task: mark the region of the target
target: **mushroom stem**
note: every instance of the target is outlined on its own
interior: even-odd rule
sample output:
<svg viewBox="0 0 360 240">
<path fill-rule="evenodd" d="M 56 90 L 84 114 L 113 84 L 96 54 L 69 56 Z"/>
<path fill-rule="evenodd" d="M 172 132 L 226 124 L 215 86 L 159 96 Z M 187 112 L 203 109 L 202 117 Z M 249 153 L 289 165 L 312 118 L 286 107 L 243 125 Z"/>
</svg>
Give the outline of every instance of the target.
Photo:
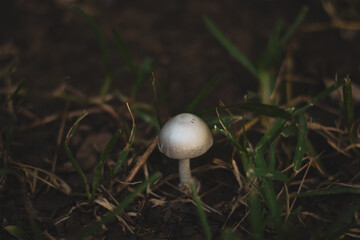
<svg viewBox="0 0 360 240">
<path fill-rule="evenodd" d="M 179 170 L 180 186 L 185 186 L 183 185 L 189 184 L 191 177 L 190 163 L 190 159 L 181 159 L 183 160 L 179 160 Z"/>
</svg>

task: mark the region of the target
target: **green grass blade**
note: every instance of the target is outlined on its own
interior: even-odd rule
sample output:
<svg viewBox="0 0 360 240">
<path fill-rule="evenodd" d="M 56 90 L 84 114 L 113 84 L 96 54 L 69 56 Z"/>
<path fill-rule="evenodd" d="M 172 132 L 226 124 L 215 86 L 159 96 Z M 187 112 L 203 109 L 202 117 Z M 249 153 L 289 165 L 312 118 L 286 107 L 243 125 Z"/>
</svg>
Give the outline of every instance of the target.
<svg viewBox="0 0 360 240">
<path fill-rule="evenodd" d="M 133 143 L 134 142 L 136 129 L 135 120 L 130 107 L 128 103 L 127 106 L 132 119 L 132 130 L 131 130 L 128 142 L 120 154 L 118 158 L 113 171 L 112 172 L 112 176 L 114 176 L 119 170 L 123 164 L 126 160 L 129 153 L 132 145 Z"/>
<path fill-rule="evenodd" d="M 276 150 L 274 146 L 274 144 L 270 144 L 269 147 L 270 145 L 270 150 L 269 165 L 269 169 L 275 170 L 276 164 Z"/>
<path fill-rule="evenodd" d="M 250 227 L 253 235 L 253 239 L 258 240 L 264 239 L 263 233 L 264 229 L 263 218 L 263 213 L 262 208 L 259 197 L 258 196 L 255 192 L 251 192 L 248 198 L 249 209 L 250 213 Z"/>
<path fill-rule="evenodd" d="M 27 232 L 22 228 L 21 228 L 17 226 L 10 225 L 3 227 L 3 229 L 13 236 L 17 238 L 18 239 L 25 239 L 23 240 L 29 239 L 29 236 Z"/>
<path fill-rule="evenodd" d="M 297 140 L 297 144 L 296 148 L 293 163 L 294 161 L 294 165 L 293 168 L 295 172 L 299 171 L 299 168 L 300 170 L 302 164 L 302 160 L 304 156 L 305 151 L 307 147 L 306 141 L 307 137 L 308 128 L 306 119 L 302 116 L 300 116 L 299 119 L 299 128 L 297 133 L 298 137 Z"/>
<path fill-rule="evenodd" d="M 275 191 L 274 186 L 272 181 L 268 179 L 263 177 L 262 179 L 264 195 L 271 214 L 271 218 L 273 219 L 275 226 L 278 230 L 280 230 L 282 226 L 281 212 L 280 208 Z M 254 153 L 256 153 L 255 158 L 255 162 L 256 166 L 262 168 L 266 167 L 266 161 L 265 161 L 263 153 L 259 150 L 258 150 Z"/>
<path fill-rule="evenodd" d="M 336 239 L 342 239 L 342 237 L 341 236 L 345 234 L 351 227 L 356 227 L 355 221 L 353 220 L 354 216 L 360 209 L 360 204 L 358 203 L 357 203 L 345 210 L 341 216 L 337 218 L 336 222 L 335 222 L 325 231 L 323 231 L 327 234 L 321 239 L 329 239 L 327 240 Z"/>
<path fill-rule="evenodd" d="M 274 223 L 276 229 L 281 230 L 283 223 L 281 216 L 281 210 L 279 204 L 277 200 L 276 192 L 275 192 L 273 183 L 272 181 L 265 178 L 263 178 L 263 188 L 265 197 L 271 214 L 271 218 L 273 219 Z"/>
<path fill-rule="evenodd" d="M 242 150 L 238 149 L 240 150 L 241 161 L 243 168 L 243 169 L 246 173 L 249 169 L 254 168 L 253 154 L 248 150 L 249 148 L 247 134 L 245 128 L 245 120 L 243 115 L 243 123 L 242 125 L 243 133 L 241 138 Z"/>
<path fill-rule="evenodd" d="M 276 118 L 282 118 L 287 120 L 291 120 L 292 118 L 291 114 L 287 111 L 278 107 L 271 105 L 259 103 L 239 103 L 241 104 L 236 104 L 228 105 L 220 107 L 218 108 L 225 108 L 223 109 L 230 108 L 237 108 L 251 112 L 257 113 L 258 114 Z"/>
<path fill-rule="evenodd" d="M 65 153 L 68 158 L 79 175 L 82 179 L 85 185 L 85 187 L 86 193 L 88 198 L 91 199 L 91 196 L 88 182 L 87 178 L 85 174 L 81 168 L 77 161 L 70 150 L 68 145 L 70 140 L 76 131 L 78 126 L 81 121 L 82 120 L 86 117 L 88 113 L 84 111 L 78 118 L 74 124 L 70 129 L 66 136 L 64 143 L 64 147 Z"/>
<path fill-rule="evenodd" d="M 130 134 L 130 136 L 128 142 L 120 154 L 117 160 L 114 170 L 114 176 L 117 173 L 126 160 L 129 153 L 132 145 L 134 141 L 135 137 L 136 126 L 135 128 L 134 126 Z"/>
<path fill-rule="evenodd" d="M 106 146 L 104 151 L 103 152 L 98 163 L 97 164 L 93 180 L 92 189 L 92 199 L 94 199 L 97 188 L 101 178 L 101 171 L 103 168 L 105 161 L 108 157 L 108 156 L 112 151 L 120 136 L 121 132 L 121 130 L 120 129 L 115 132 L 115 133 Z"/>
<path fill-rule="evenodd" d="M 256 168 L 261 168 L 265 169 L 267 168 L 266 163 L 263 152 L 262 153 L 261 149 L 259 149 L 255 151 L 255 158 L 254 160 Z"/>
<path fill-rule="evenodd" d="M 201 91 L 193 100 L 187 107 L 185 111 L 185 112 L 192 113 L 195 108 L 200 101 L 213 85 L 219 81 L 220 77 L 221 76 L 217 75 L 209 81 Z"/>
<path fill-rule="evenodd" d="M 156 130 L 158 133 L 160 130 L 160 125 L 158 123 L 158 119 L 157 121 L 156 117 L 152 116 L 152 114 L 150 114 L 139 108 L 134 107 L 134 112 L 136 116 L 144 121 L 144 123 L 150 126 L 153 126 Z"/>
<path fill-rule="evenodd" d="M 237 240 L 241 239 L 230 229 L 228 228 L 224 228 L 226 229 L 224 230 L 222 239 L 225 240 Z"/>
<path fill-rule="evenodd" d="M 238 61 L 245 67 L 256 77 L 258 77 L 258 73 L 255 67 L 254 66 L 243 53 L 241 53 L 233 43 L 229 40 L 226 37 L 216 26 L 210 19 L 205 16 L 204 15 L 203 20 L 205 24 L 208 29 L 212 34 L 227 50 L 230 54 L 234 56 L 237 61 Z"/>
<path fill-rule="evenodd" d="M 228 127 L 223 120 L 219 113 L 217 107 L 216 111 L 220 125 L 220 126 L 214 125 L 214 130 L 222 134 L 229 139 L 232 144 L 239 150 L 241 157 L 241 163 L 244 170 L 246 172 L 251 168 L 253 167 L 252 159 L 247 149 L 248 146 L 246 133 L 244 128 L 244 131 L 242 139 L 242 144 L 240 144 L 236 137 L 229 131 Z M 222 128 L 220 128 L 221 125 Z"/>
<path fill-rule="evenodd" d="M 225 126 L 229 126 L 233 124 L 241 119 L 241 116 L 237 115 L 234 115 L 230 116 L 223 116 L 221 117 L 223 122 Z M 213 117 L 209 117 L 205 119 L 203 119 L 207 125 L 211 128 L 215 125 L 218 127 L 221 127 L 221 125 L 217 116 Z"/>
<path fill-rule="evenodd" d="M 344 80 L 339 80 L 341 81 L 338 81 L 331 86 L 326 89 L 322 91 L 318 94 L 312 98 L 311 102 L 313 103 L 322 99 L 329 95 L 330 93 L 337 89 L 341 86 L 343 85 Z"/>
<path fill-rule="evenodd" d="M 19 93 L 22 88 L 23 88 L 25 81 L 26 80 L 22 79 L 17 86 L 15 90 L 10 96 L 8 99 L 3 102 L 0 106 L 1 107 L 6 103 L 14 99 L 14 97 L 16 97 Z"/>
<path fill-rule="evenodd" d="M 158 124 L 158 125 L 161 129 L 162 126 L 162 122 L 161 121 L 159 108 L 158 97 L 156 87 L 155 81 L 155 77 L 154 73 L 152 73 L 153 79 L 152 84 L 154 100 L 154 104 L 156 117 Z"/>
<path fill-rule="evenodd" d="M 296 122 L 291 122 L 291 123 L 285 126 L 281 133 L 283 136 L 287 138 L 288 137 L 292 136 L 293 134 L 296 135 L 298 131 L 298 126 L 297 128 Z"/>
<path fill-rule="evenodd" d="M 112 33 L 115 39 L 117 46 L 125 61 L 128 67 L 133 73 L 136 77 L 136 73 L 137 71 L 130 54 L 124 43 L 115 29 L 112 29 Z"/>
<path fill-rule="evenodd" d="M 266 178 L 270 180 L 279 180 L 277 181 L 287 182 L 288 180 L 287 178 L 282 172 L 268 168 L 265 168 L 257 167 L 255 168 L 249 169 L 246 173 L 247 178 L 249 179 L 253 177 L 259 177 Z"/>
<path fill-rule="evenodd" d="M 264 135 L 260 140 L 256 146 L 255 151 L 260 150 L 266 151 L 271 143 L 279 136 L 286 122 L 286 120 L 284 119 L 278 119 L 273 125 Z"/>
<path fill-rule="evenodd" d="M 235 136 L 228 130 L 228 126 L 224 124 L 224 122 L 218 111 L 218 109 L 216 109 L 216 111 L 220 125 L 223 127 L 221 128 L 220 128 L 215 125 L 214 127 L 215 131 L 216 131 L 222 134 L 228 138 L 232 144 L 233 144 L 240 150 L 242 150 L 242 147 Z"/>
<path fill-rule="evenodd" d="M 212 235 L 211 230 L 206 217 L 205 211 L 203 210 L 203 206 L 202 202 L 200 198 L 196 192 L 194 181 L 192 180 L 189 185 L 190 189 L 192 193 L 193 199 L 196 205 L 197 210 L 200 220 L 202 226 L 207 240 L 211 240 L 212 239 Z"/>
<path fill-rule="evenodd" d="M 24 78 L 23 80 L 21 80 L 19 84 L 17 86 L 15 90 L 8 99 L 7 99 L 2 102 L 0 102 L 0 108 L 4 107 L 8 102 L 12 100 L 18 95 L 20 91 L 23 87 L 25 82 Z"/>
<path fill-rule="evenodd" d="M 292 119 L 292 115 L 289 111 L 272 105 L 260 103 L 242 103 L 238 104 L 233 104 L 224 106 L 220 106 L 216 108 L 221 109 L 236 108 L 251 112 L 270 117 L 277 118 L 282 118 L 287 120 L 291 120 Z M 208 109 L 198 113 L 198 115 L 205 115 L 213 112 L 216 109 Z"/>
<path fill-rule="evenodd" d="M 322 91 L 313 97 L 308 104 L 293 112 L 292 115 L 294 117 L 305 112 L 306 110 L 314 105 L 314 103 L 324 98 L 329 95 L 329 94 L 343 85 L 344 80 L 341 80 L 334 83 L 334 84 Z"/>
<path fill-rule="evenodd" d="M 342 194 L 360 194 L 360 189 L 356 188 L 336 188 L 334 189 L 325 189 L 313 191 L 306 192 L 300 193 L 295 193 L 289 194 L 290 199 L 291 198 L 317 196 L 327 195 Z"/>
<path fill-rule="evenodd" d="M 139 193 L 143 191 L 148 185 L 156 181 L 161 175 L 160 173 L 156 173 L 152 175 L 146 180 L 135 188 L 134 191 L 129 194 L 110 212 L 103 217 L 102 216 L 101 220 L 88 227 L 78 235 L 76 239 L 84 239 L 84 238 L 89 236 L 96 231 L 102 226 L 115 219 L 116 215 L 117 215 L 122 211 L 123 211 L 125 207 L 133 201 Z"/>
<path fill-rule="evenodd" d="M 273 70 L 275 66 L 277 66 L 280 57 L 283 52 L 283 48 L 280 43 L 279 37 L 283 26 L 283 20 L 278 20 L 268 40 L 267 46 L 259 64 L 258 70 L 259 74 L 258 74 L 261 84 L 271 88 L 267 90 L 271 93 L 275 84 L 275 73 Z"/>
<path fill-rule="evenodd" d="M 85 19 L 90 27 L 91 27 L 95 34 L 99 45 L 102 52 L 106 73 L 106 77 L 101 91 L 101 95 L 104 96 L 108 91 L 112 78 L 113 73 L 110 64 L 110 60 L 109 53 L 105 40 L 98 27 L 93 18 L 80 8 L 74 5 L 73 9 L 81 14 Z"/>
<path fill-rule="evenodd" d="M 307 14 L 308 10 L 308 7 L 304 6 L 301 10 L 294 22 L 286 33 L 282 38 L 280 42 L 281 44 L 285 44 L 286 41 L 292 36 L 296 29 L 302 22 L 305 18 Z"/>
<path fill-rule="evenodd" d="M 147 79 L 149 75 L 150 72 L 152 71 L 153 67 L 154 60 L 151 58 L 146 58 L 142 63 L 139 68 L 136 75 L 135 83 L 132 90 L 132 97 L 135 99 L 141 86 Z"/>
<path fill-rule="evenodd" d="M 349 77 L 345 77 L 343 85 L 343 99 L 345 114 L 345 118 L 349 137 L 352 142 L 354 140 L 355 132 L 354 126 L 355 126 L 354 108 L 352 92 L 351 81 Z"/>
</svg>

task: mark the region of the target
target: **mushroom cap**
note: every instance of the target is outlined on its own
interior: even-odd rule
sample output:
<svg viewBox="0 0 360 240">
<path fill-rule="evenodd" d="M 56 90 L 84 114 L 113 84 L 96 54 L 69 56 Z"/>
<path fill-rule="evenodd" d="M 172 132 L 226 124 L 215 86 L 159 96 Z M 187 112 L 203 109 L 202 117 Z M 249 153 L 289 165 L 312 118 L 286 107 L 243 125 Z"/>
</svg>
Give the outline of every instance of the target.
<svg viewBox="0 0 360 240">
<path fill-rule="evenodd" d="M 182 113 L 170 119 L 162 128 L 159 135 L 158 147 L 160 151 L 165 155 L 170 158 L 181 160 L 182 159 L 194 158 L 206 153 L 213 143 L 213 138 L 210 130 L 205 122 L 200 118 L 193 114 L 187 113 Z"/>
</svg>

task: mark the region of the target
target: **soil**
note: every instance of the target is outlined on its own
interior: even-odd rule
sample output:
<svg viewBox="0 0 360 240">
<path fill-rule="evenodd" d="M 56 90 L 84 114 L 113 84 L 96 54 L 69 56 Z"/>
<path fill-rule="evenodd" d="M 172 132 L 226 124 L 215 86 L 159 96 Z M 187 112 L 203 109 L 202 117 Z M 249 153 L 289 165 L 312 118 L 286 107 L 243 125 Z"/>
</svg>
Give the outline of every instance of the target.
<svg viewBox="0 0 360 240">
<path fill-rule="evenodd" d="M 241 103 L 248 92 L 257 92 L 258 83 L 255 78 L 222 47 L 206 28 L 202 16 L 208 16 L 252 62 L 256 63 L 266 48 L 267 41 L 277 21 L 282 19 L 287 30 L 303 6 L 308 6 L 308 14 L 300 27 L 286 44 L 284 58 L 291 59 L 295 88 L 294 95 L 313 95 L 323 89 L 328 80 L 349 75 L 355 84 L 360 82 L 360 32 L 330 26 L 333 20 L 320 1 L 268 1 L 264 0 L 246 1 L 227 0 L 223 1 L 117 1 L 110 0 L 102 1 L 59 0 L 44 1 L 4 0 L 0 9 L 0 71 L 6 74 L 0 78 L 1 100 L 7 99 L 22 80 L 25 84 L 12 102 L 1 108 L 0 122 L 3 154 L 6 148 L 5 142 L 12 142 L 7 151 L 8 156 L 2 159 L 1 167 L 12 166 L 23 171 L 25 176 L 10 175 L 0 176 L 0 226 L 14 225 L 22 228 L 35 238 L 34 223 L 42 234 L 51 239 L 70 239 L 107 212 L 105 208 L 76 193 L 84 193 L 84 184 L 66 157 L 63 144 L 67 132 L 84 109 L 90 113 L 82 122 L 70 142 L 70 148 L 90 181 L 93 177 L 95 166 L 106 144 L 119 127 L 124 131 L 105 166 L 98 194 L 113 204 L 127 196 L 133 188 L 131 184 L 122 190 L 123 183 L 134 166 L 134 161 L 146 151 L 157 133 L 138 113 L 143 105 L 144 111 L 153 111 L 154 100 L 151 75 L 141 86 L 136 99 L 127 99 L 133 107 L 136 125 L 136 139 L 129 155 L 130 162 L 117 174 L 115 183 L 110 181 L 109 170 L 127 141 L 129 135 L 124 126 L 131 126 L 131 117 L 121 96 L 131 96 L 134 78 L 125 63 L 112 34 L 112 28 L 117 31 L 137 67 L 147 58 L 155 60 L 153 70 L 159 101 L 159 111 L 162 122 L 184 110 L 192 100 L 213 77 L 219 74 L 220 80 L 198 105 L 196 110 L 213 109 L 220 101 L 226 104 Z M 191 196 L 179 191 L 176 161 L 166 158 L 155 148 L 146 160 L 145 166 L 138 171 L 131 183 L 142 181 L 147 173 L 161 172 L 163 179 L 131 203 L 121 215 L 122 222 L 117 220 L 104 226 L 88 239 L 205 239 Z M 242 222 L 247 208 L 239 202 L 245 192 L 240 190 L 232 171 L 233 147 L 218 134 L 210 151 L 192 162 L 195 176 L 201 184 L 200 196 L 207 205 L 207 215 L 214 239 L 220 239 L 225 228 L 233 228 L 240 239 L 250 239 L 247 221 Z M 302 206 L 302 211 L 314 214 L 295 221 L 304 239 L 336 219 L 342 209 L 359 200 L 356 194 L 330 198 L 318 197 L 298 200 L 296 207 Z M 321 176 L 315 169 L 311 169 L 308 188 L 327 181 L 341 169 L 341 180 L 346 181 L 355 177 L 354 184 L 358 181 L 357 174 L 360 167 L 354 156 L 344 157 L 327 143 L 327 139 L 316 133 L 310 133 L 318 153 L 325 152 L 328 160 L 324 164 L 329 176 Z M 83 16 L 72 8 L 75 4 L 93 17 L 108 47 L 111 66 L 115 73 L 111 81 L 110 97 L 105 106 L 96 101 L 107 73 L 96 35 Z M 327 98 L 318 109 L 310 112 L 315 121 L 332 126 L 341 119 L 342 112 L 337 99 Z M 339 1 L 335 12 L 341 17 L 349 11 L 351 2 Z M 248 133 L 249 140 L 255 144 L 259 137 L 259 126 Z M 1 227 L 0 239 L 16 239 Z M 360 11 L 356 7 L 351 20 L 360 21 Z M 59 177 L 58 186 L 49 186 L 55 175 Z M 8 134 L 11 129 L 16 129 L 16 135 Z M 13 142 L 6 136 L 14 136 Z"/>
</svg>

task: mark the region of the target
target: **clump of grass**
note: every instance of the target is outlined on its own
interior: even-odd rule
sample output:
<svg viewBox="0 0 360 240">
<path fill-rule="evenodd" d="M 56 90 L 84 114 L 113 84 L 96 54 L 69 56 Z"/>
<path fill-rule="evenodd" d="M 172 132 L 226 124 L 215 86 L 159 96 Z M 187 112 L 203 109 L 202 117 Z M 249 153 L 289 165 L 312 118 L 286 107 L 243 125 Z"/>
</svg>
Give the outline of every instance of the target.
<svg viewBox="0 0 360 240">
<path fill-rule="evenodd" d="M 148 78 L 153 68 L 154 59 L 150 57 L 144 59 L 139 66 L 135 65 L 129 52 L 118 32 L 114 29 L 112 29 L 112 34 L 113 36 L 119 51 L 123 57 L 125 61 L 126 67 L 132 72 L 134 79 L 133 87 L 131 94 L 131 99 L 135 101 L 140 88 Z M 109 51 L 104 37 L 98 27 L 94 19 L 82 9 L 74 5 L 73 9 L 81 14 L 85 19 L 95 34 L 98 41 L 99 46 L 101 50 L 105 67 L 106 76 L 101 89 L 100 96 L 103 97 L 108 93 L 113 79 L 117 73 L 112 66 L 110 59 Z"/>
<path fill-rule="evenodd" d="M 251 73 L 259 81 L 259 94 L 262 103 L 273 103 L 272 95 L 274 91 L 278 65 L 283 53 L 284 45 L 292 35 L 305 17 L 308 9 L 305 6 L 299 13 L 295 20 L 288 30 L 282 35 L 281 32 L 283 28 L 283 21 L 278 21 L 268 41 L 268 45 L 261 58 L 257 67 L 228 39 L 214 23 L 206 16 L 203 18 L 206 26 L 211 33 L 230 54 Z"/>
<path fill-rule="evenodd" d="M 86 176 L 84 172 L 73 155 L 69 147 L 69 142 L 72 137 L 75 133 L 81 121 L 87 116 L 87 112 L 83 112 L 78 118 L 70 129 L 66 137 L 64 142 L 64 146 L 65 152 L 70 161 L 83 181 L 85 186 L 85 191 L 87 198 L 91 201 L 93 201 L 96 195 L 96 191 L 100 181 L 102 169 L 103 169 L 105 162 L 109 155 L 111 153 L 119 138 L 121 133 L 120 129 L 115 132 L 111 139 L 106 146 L 96 166 L 93 180 L 92 185 L 92 189 L 90 192 L 90 187 Z M 136 127 L 135 125 L 135 121 L 130 108 L 127 104 L 131 117 L 132 115 L 133 126 L 129 140 L 127 144 L 120 154 L 114 168 L 111 171 L 112 178 L 117 173 L 127 158 L 132 144 L 134 140 Z"/>
<path fill-rule="evenodd" d="M 279 110 L 273 115 L 274 106 L 269 106 L 267 111 L 263 111 L 267 115 L 278 118 L 257 143 L 253 150 L 249 149 L 245 130 L 243 133 L 243 141 L 239 141 L 237 137 L 232 133 L 228 124 L 224 123 L 223 116 L 220 115 L 219 110 L 227 108 L 220 107 L 216 110 L 220 125 L 215 125 L 215 130 L 225 136 L 232 143 L 239 153 L 240 159 L 250 187 L 247 199 L 250 214 L 249 223 L 251 227 L 252 235 L 253 239 L 266 239 L 265 231 L 269 226 L 270 222 L 277 236 L 281 239 L 285 239 L 296 234 L 293 223 L 289 219 L 282 216 L 289 216 L 297 198 L 302 197 L 341 194 L 359 194 L 358 189 L 351 187 L 342 187 L 312 191 L 301 192 L 301 185 L 296 193 L 286 193 L 285 189 L 288 189 L 295 176 L 301 173 L 303 174 L 303 180 L 307 177 L 308 170 L 315 158 L 311 142 L 308 138 L 308 121 L 305 117 L 306 110 L 314 106 L 316 102 L 326 97 L 333 91 L 342 86 L 348 80 L 337 82 L 310 99 L 309 103 L 304 106 L 287 110 L 290 120 L 287 115 L 281 115 Z M 276 170 L 276 165 L 277 159 L 274 146 L 281 136 L 286 138 L 292 135 L 297 136 L 297 142 L 291 165 L 293 170 L 292 174 L 289 170 Z M 353 217 L 359 206 L 355 204 L 348 209 L 347 212 L 334 223 L 331 231 L 323 231 L 321 235 L 321 239 L 335 239 L 349 230 L 354 222 Z M 307 155 L 312 160 L 304 166 L 304 159 Z M 274 186 L 280 184 L 284 186 L 279 193 Z M 291 208 L 285 206 L 292 200 Z M 317 233 L 313 233 L 316 240 L 318 238 Z M 295 210 L 292 214 L 297 214 Z"/>
<path fill-rule="evenodd" d="M 204 18 L 206 25 L 213 34 L 236 59 L 242 64 L 259 80 L 261 103 L 251 103 L 247 102 L 220 106 L 210 110 L 199 112 L 199 115 L 213 113 L 216 117 L 207 118 L 208 125 L 213 126 L 216 132 L 222 134 L 234 147 L 234 152 L 240 162 L 233 163 L 241 165 L 246 185 L 238 191 L 246 194 L 242 203 L 248 212 L 247 222 L 250 232 L 250 237 L 256 239 L 264 239 L 275 236 L 281 239 L 296 238 L 295 221 L 301 211 L 301 206 L 295 209 L 295 203 L 298 198 L 315 197 L 324 195 L 345 194 L 360 194 L 358 188 L 352 186 L 312 190 L 304 192 L 302 186 L 307 177 L 310 167 L 314 166 L 322 171 L 319 161 L 308 135 L 311 130 L 311 119 L 307 110 L 313 107 L 317 102 L 326 97 L 333 91 L 343 85 L 344 106 L 347 132 L 352 143 L 354 139 L 354 127 L 355 123 L 350 78 L 338 82 L 311 98 L 309 102 L 303 106 L 284 109 L 274 105 L 276 97 L 272 97 L 275 90 L 275 82 L 276 70 L 285 43 L 293 33 L 305 16 L 307 9 L 303 8 L 300 13 L 286 33 L 282 34 L 282 22 L 276 25 L 259 66 L 255 67 L 221 32 L 208 18 Z M 130 97 L 122 96 L 122 99 L 130 100 L 137 106 L 133 108 L 135 115 L 143 120 L 146 124 L 160 130 L 161 123 L 154 74 L 152 82 L 155 106 L 155 114 L 146 112 L 150 108 L 142 103 L 136 104 L 135 99 L 152 68 L 153 60 L 149 58 L 145 59 L 139 66 L 135 65 L 128 50 L 117 32 L 113 29 L 112 33 L 118 48 L 124 58 L 127 68 L 133 73 L 134 81 Z M 81 178 L 85 186 L 85 194 L 89 203 L 94 203 L 100 195 L 99 189 L 105 164 L 121 135 L 122 131 L 118 129 L 107 144 L 95 168 L 93 181 L 90 183 L 70 149 L 69 144 L 81 121 L 88 115 L 85 111 L 78 118 L 70 129 L 64 141 L 64 149 L 67 156 Z M 144 166 L 144 174 L 146 179 L 121 199 L 108 213 L 76 235 L 77 239 L 87 238 L 104 225 L 112 221 L 146 188 L 161 176 L 158 172 L 150 176 L 146 167 L 143 158 L 129 174 L 122 188 L 132 180 L 138 169 Z M 356 214 L 360 209 L 359 204 L 353 204 L 344 211 L 339 218 L 327 227 L 319 227 L 319 231 L 312 234 L 313 239 L 336 239 L 341 238 L 352 228 L 358 226 Z M 230 111 L 235 109 L 275 119 L 264 132 L 262 136 L 253 147 L 248 139 L 246 126 L 248 121 L 244 113 L 240 118 L 243 122 L 241 129 L 235 130 L 233 124 L 238 121 Z M 109 91 L 115 72 L 111 66 L 108 50 L 104 39 L 92 18 L 79 8 L 74 8 L 84 16 L 96 35 L 102 52 L 106 71 L 106 76 L 99 96 L 104 97 Z M 113 179 L 126 162 L 131 149 L 134 145 L 136 129 L 135 120 L 131 109 L 127 103 L 132 123 L 131 127 L 124 125 L 124 131 L 127 135 L 125 146 L 119 154 L 115 163 L 109 170 Z M 212 239 L 213 233 L 203 207 L 203 203 L 196 191 L 193 182 L 190 187 L 205 238 Z M 278 162 L 277 147 L 281 141 L 285 142 L 292 137 L 296 143 L 291 148 L 286 168 L 279 169 Z M 187 107 L 185 112 L 194 112 L 198 104 L 206 94 L 221 79 L 218 75 L 211 79 Z M 8 225 L 4 229 L 15 237 L 29 239 L 30 235 L 18 226 Z M 14 137 L 11 131 L 7 138 L 1 137 L 7 149 L 2 151 L 3 160 L 8 153 Z M 239 238 L 231 228 L 225 228 L 222 238 L 231 240 Z M 0 177 L 10 174 L 21 175 L 19 171 L 5 167 L 0 169 Z M 301 176 L 301 182 L 295 192 L 289 190 L 294 183 L 294 178 Z M 98 104 L 118 118 L 111 107 L 102 105 L 103 98 Z M 19 93 L 22 83 L 8 99 L 10 100 Z M 0 103 L 0 109 L 8 103 L 7 100 Z M 156 136 L 152 144 L 152 150 L 156 147 Z M 35 224 L 32 231 L 39 232 Z M 230 115 L 222 115 L 225 110 Z M 147 157 L 152 151 L 146 151 Z M 236 179 L 240 182 L 240 176 Z"/>
<path fill-rule="evenodd" d="M 161 175 L 160 173 L 155 173 L 152 175 L 138 186 L 134 189 L 134 191 L 129 194 L 125 197 L 123 199 L 112 211 L 108 213 L 98 221 L 95 223 L 84 229 L 81 233 L 77 235 L 76 239 L 83 239 L 91 235 L 104 225 L 110 222 L 115 219 L 115 218 L 120 212 L 124 210 L 125 207 L 133 201 L 138 194 L 144 190 L 149 185 L 156 181 Z"/>
</svg>

